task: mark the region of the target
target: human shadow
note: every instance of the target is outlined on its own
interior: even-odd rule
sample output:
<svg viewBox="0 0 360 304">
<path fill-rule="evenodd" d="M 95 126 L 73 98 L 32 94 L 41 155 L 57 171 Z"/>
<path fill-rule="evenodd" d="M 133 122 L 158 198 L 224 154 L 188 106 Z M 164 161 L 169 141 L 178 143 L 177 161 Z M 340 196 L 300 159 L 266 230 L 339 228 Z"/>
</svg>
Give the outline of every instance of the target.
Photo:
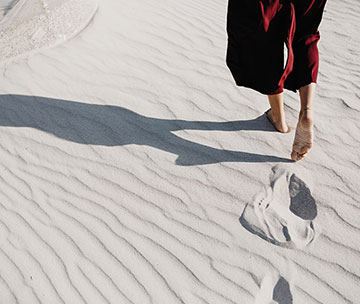
<svg viewBox="0 0 360 304">
<path fill-rule="evenodd" d="M 12 95 L 0 95 L 0 126 L 19 127 L 30 127 L 52 134 L 60 138 L 77 143 L 102 146 L 145 145 L 178 155 L 176 164 L 186 166 L 208 164 L 223 162 L 291 162 L 291 160 L 275 156 L 219 149 L 211 147 L 184 139 L 172 133 L 181 130 L 228 131 L 250 130 L 273 131 L 272 127 L 266 120 L 263 115 L 253 120 L 242 120 L 225 122 L 193 121 L 153 118 L 144 116 L 119 106 L 100 105 L 34 96 Z M 239 146 L 241 146 L 241 140 L 239 136 Z"/>
</svg>

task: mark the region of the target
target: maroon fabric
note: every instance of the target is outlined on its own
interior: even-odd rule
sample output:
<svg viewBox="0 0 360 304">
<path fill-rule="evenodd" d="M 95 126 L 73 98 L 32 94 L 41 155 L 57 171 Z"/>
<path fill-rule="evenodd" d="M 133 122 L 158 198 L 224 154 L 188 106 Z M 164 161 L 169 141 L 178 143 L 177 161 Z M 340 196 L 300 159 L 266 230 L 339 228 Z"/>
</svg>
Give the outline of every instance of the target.
<svg viewBox="0 0 360 304">
<path fill-rule="evenodd" d="M 320 38 L 318 27 L 321 21 L 326 0 L 229 0 L 228 7 L 227 23 L 228 43 L 226 62 L 234 78 L 237 85 L 252 88 L 263 94 L 274 94 L 282 92 L 284 88 L 294 91 L 301 87 L 317 80 L 319 61 L 317 43 Z M 288 56 L 286 64 L 284 64 L 284 42 L 288 49 Z"/>
</svg>

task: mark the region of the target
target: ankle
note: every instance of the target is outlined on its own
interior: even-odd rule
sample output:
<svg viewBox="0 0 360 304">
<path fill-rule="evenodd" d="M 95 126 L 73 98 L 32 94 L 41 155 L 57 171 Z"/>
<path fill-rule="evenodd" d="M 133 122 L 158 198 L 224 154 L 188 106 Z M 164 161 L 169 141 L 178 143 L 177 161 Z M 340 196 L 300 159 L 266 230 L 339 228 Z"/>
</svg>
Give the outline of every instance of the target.
<svg viewBox="0 0 360 304">
<path fill-rule="evenodd" d="M 285 116 L 283 112 L 277 112 L 277 113 L 272 110 L 271 110 L 270 114 L 272 119 L 274 123 L 285 123 L 286 121 Z"/>
<path fill-rule="evenodd" d="M 314 114 L 312 109 L 310 108 L 305 108 L 300 111 L 299 120 L 299 121 L 303 127 L 312 127 L 313 123 L 313 118 Z"/>
</svg>

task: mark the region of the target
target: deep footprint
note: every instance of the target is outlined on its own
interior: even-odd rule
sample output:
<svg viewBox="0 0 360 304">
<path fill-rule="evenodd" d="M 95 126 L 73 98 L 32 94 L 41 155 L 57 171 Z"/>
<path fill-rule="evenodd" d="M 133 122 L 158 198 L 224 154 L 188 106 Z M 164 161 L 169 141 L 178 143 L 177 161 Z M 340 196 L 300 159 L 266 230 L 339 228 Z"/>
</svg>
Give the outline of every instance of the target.
<svg viewBox="0 0 360 304">
<path fill-rule="evenodd" d="M 285 278 L 280 275 L 276 277 L 270 275 L 263 278 L 259 291 L 255 298 L 255 304 L 293 304 L 293 299 L 289 282 Z"/>
<path fill-rule="evenodd" d="M 291 248 L 302 248 L 311 243 L 314 239 L 315 234 L 313 222 L 317 214 L 316 203 L 307 184 L 294 173 L 274 166 L 270 181 L 270 185 L 264 193 L 258 194 L 253 203 L 248 204 L 245 208 L 240 218 L 240 223 L 250 232 L 257 235 L 267 241 L 279 246 Z"/>
<path fill-rule="evenodd" d="M 290 290 L 290 286 L 288 282 L 285 278 L 281 277 L 280 277 L 277 283 L 274 288 L 273 293 L 273 301 L 274 299 L 275 303 L 282 304 L 292 304 L 293 302 L 293 300 L 292 295 Z"/>
</svg>

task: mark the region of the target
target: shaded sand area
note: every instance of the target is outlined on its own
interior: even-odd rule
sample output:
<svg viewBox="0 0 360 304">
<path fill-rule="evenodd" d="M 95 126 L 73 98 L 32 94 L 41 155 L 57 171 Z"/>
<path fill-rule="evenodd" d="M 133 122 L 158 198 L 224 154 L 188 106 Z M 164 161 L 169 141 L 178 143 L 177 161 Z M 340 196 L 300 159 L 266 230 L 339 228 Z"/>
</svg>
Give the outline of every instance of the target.
<svg viewBox="0 0 360 304">
<path fill-rule="evenodd" d="M 360 181 L 359 177 L 360 46 L 359 27 L 360 9 L 357 0 L 329 1 L 321 27 L 320 55 L 321 61 L 316 103 L 315 146 L 303 162 L 293 163 L 289 161 L 294 132 L 283 134 L 275 132 L 263 113 L 268 107 L 266 98 L 253 91 L 236 87 L 225 65 L 226 36 L 225 32 L 226 0 L 172 0 L 101 0 L 96 14 L 84 30 L 77 29 L 75 37 L 52 48 L 44 45 L 35 51 L 0 62 L 0 303 L 76 303 L 181 303 L 246 304 L 295 303 L 319 304 L 360 303 Z M 286 93 L 286 110 L 290 125 L 294 130 L 299 106 L 296 94 Z"/>
</svg>

